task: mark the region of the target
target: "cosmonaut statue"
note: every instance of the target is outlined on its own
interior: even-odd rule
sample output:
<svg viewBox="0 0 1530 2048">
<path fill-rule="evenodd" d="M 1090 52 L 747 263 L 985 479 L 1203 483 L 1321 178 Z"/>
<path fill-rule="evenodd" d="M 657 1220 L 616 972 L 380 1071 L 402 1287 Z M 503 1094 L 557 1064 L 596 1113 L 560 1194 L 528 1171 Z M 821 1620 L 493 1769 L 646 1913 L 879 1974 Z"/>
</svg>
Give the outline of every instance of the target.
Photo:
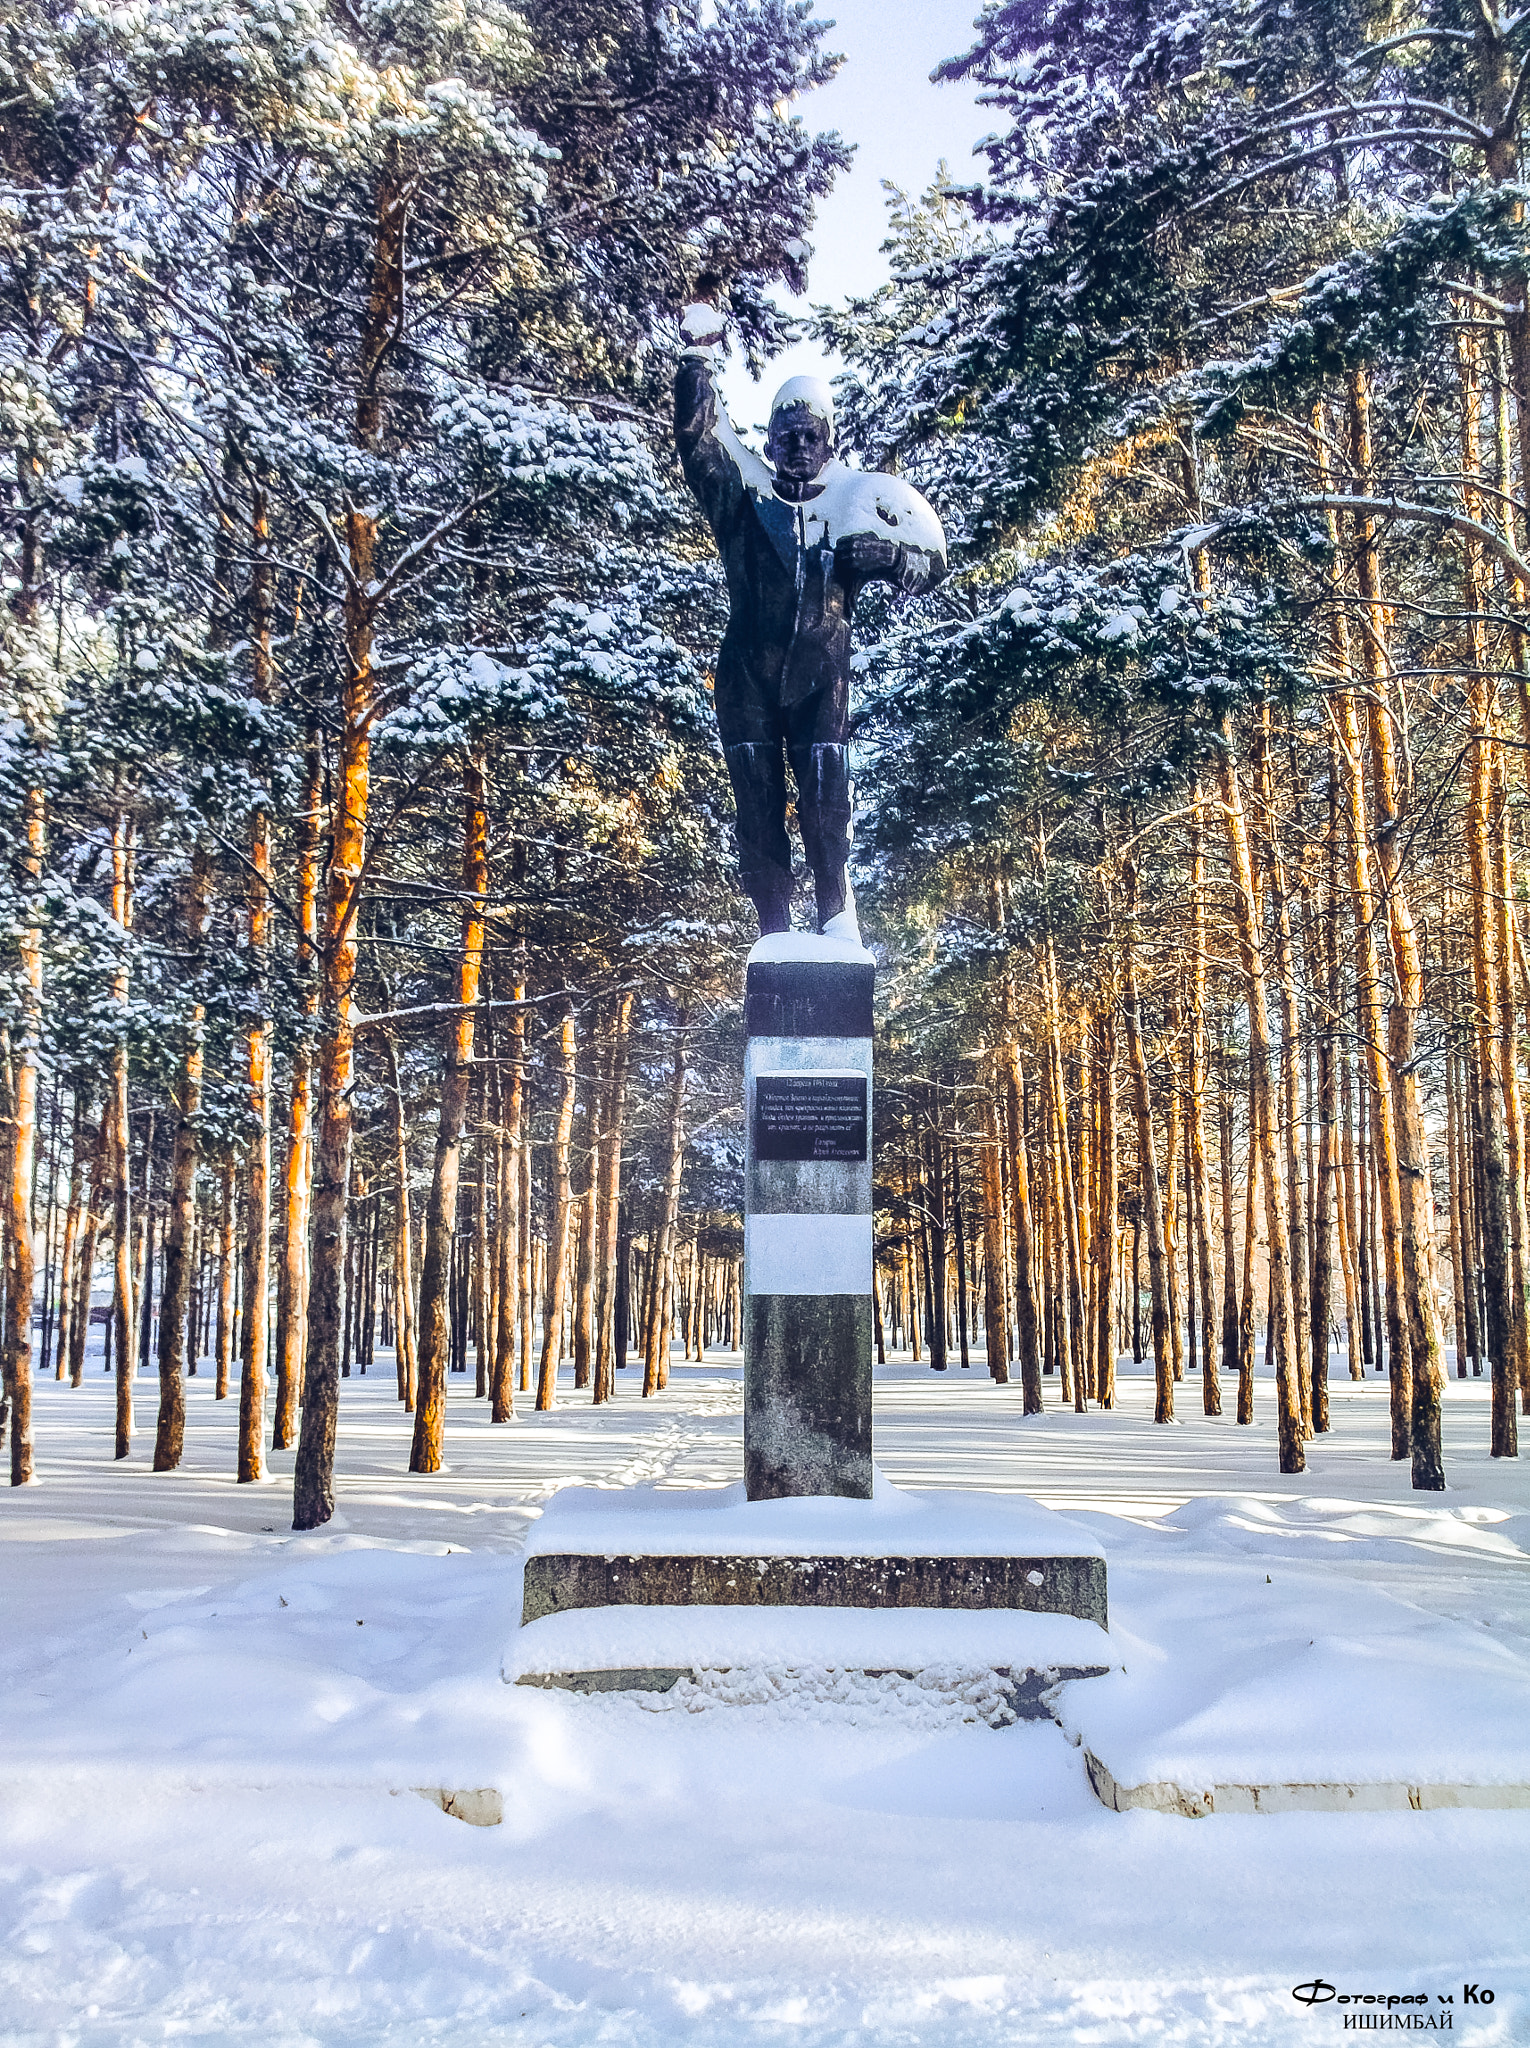
<svg viewBox="0 0 1530 2048">
<path fill-rule="evenodd" d="M 736 802 L 741 885 L 756 905 L 762 935 L 790 929 L 791 853 L 786 827 L 786 762 L 790 761 L 806 858 L 814 877 L 818 932 L 855 942 L 859 936 L 848 876 L 852 807 L 848 738 L 851 624 L 857 596 L 870 580 L 888 581 L 910 596 L 931 589 L 947 572 L 945 541 L 939 519 L 922 496 L 899 478 L 852 469 L 833 457 L 833 405 L 828 386 L 818 378 L 793 377 L 773 399 L 764 461 L 741 443 L 720 403 L 716 380 L 726 322 L 715 306 L 689 305 L 680 320 L 683 349 L 675 388 L 676 436 L 683 472 L 711 527 L 725 569 L 731 612 L 715 673 L 715 710 Z"/>
</svg>

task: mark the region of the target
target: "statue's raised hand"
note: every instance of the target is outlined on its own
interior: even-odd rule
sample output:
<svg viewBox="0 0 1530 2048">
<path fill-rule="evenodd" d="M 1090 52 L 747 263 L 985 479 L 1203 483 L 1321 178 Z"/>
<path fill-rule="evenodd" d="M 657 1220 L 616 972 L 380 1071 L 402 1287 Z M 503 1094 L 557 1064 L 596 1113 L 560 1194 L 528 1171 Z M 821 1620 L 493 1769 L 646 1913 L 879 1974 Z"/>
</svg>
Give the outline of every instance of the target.
<svg viewBox="0 0 1530 2048">
<path fill-rule="evenodd" d="M 687 347 L 699 349 L 718 346 L 725 339 L 727 331 L 726 317 L 719 309 L 708 303 L 703 301 L 690 304 L 683 311 L 679 319 L 680 334 Z"/>
<path fill-rule="evenodd" d="M 835 545 L 836 564 L 842 572 L 864 578 L 889 573 L 897 566 L 897 544 L 876 534 L 858 533 L 842 537 Z"/>
</svg>

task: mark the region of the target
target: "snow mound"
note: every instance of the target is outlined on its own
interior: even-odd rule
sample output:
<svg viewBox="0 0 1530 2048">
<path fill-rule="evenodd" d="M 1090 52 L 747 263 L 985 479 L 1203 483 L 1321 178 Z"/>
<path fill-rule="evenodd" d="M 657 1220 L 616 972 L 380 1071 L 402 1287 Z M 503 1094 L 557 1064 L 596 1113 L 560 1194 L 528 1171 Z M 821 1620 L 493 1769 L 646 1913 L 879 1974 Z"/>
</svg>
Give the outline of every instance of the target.
<svg viewBox="0 0 1530 2048">
<path fill-rule="evenodd" d="M 771 1719 L 875 1727 L 894 1724 L 923 1731 L 983 1724 L 995 1729 L 1013 1725 L 1017 1719 L 1011 1685 L 992 1669 L 954 1664 L 928 1667 L 912 1673 L 829 1668 L 783 1670 L 764 1666 L 699 1671 L 678 1681 L 668 1692 L 627 1695 L 644 1711 L 701 1714 L 720 1707 L 763 1709 Z"/>
</svg>

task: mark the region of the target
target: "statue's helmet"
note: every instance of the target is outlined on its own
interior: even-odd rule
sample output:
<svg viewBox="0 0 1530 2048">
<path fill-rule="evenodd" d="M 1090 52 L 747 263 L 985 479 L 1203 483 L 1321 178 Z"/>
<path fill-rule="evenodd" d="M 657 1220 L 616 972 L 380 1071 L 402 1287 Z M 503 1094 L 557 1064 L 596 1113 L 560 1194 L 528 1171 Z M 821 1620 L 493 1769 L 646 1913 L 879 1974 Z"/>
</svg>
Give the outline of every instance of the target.
<svg viewBox="0 0 1530 2048">
<path fill-rule="evenodd" d="M 806 375 L 791 378 L 782 385 L 771 403 L 771 421 L 801 407 L 825 423 L 832 444 L 834 432 L 834 408 L 830 387 L 823 378 Z"/>
</svg>

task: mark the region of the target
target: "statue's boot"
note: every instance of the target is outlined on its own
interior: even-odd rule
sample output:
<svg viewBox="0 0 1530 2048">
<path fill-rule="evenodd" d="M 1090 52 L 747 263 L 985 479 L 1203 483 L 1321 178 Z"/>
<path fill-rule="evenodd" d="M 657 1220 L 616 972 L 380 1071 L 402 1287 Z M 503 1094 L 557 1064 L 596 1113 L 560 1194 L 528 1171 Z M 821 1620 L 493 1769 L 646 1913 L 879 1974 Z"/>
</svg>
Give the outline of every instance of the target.
<svg viewBox="0 0 1530 2048">
<path fill-rule="evenodd" d="M 786 791 L 785 766 L 780 745 L 749 742 L 726 747 L 725 756 L 735 797 L 740 884 L 756 906 L 762 935 L 789 930 L 792 882 L 790 845 L 785 828 Z"/>
<path fill-rule="evenodd" d="M 798 791 L 798 810 L 806 856 L 815 879 L 818 932 L 838 937 L 859 938 L 847 869 L 851 840 L 852 803 L 848 748 L 845 744 L 817 744 L 791 749 L 791 760 Z"/>
</svg>

